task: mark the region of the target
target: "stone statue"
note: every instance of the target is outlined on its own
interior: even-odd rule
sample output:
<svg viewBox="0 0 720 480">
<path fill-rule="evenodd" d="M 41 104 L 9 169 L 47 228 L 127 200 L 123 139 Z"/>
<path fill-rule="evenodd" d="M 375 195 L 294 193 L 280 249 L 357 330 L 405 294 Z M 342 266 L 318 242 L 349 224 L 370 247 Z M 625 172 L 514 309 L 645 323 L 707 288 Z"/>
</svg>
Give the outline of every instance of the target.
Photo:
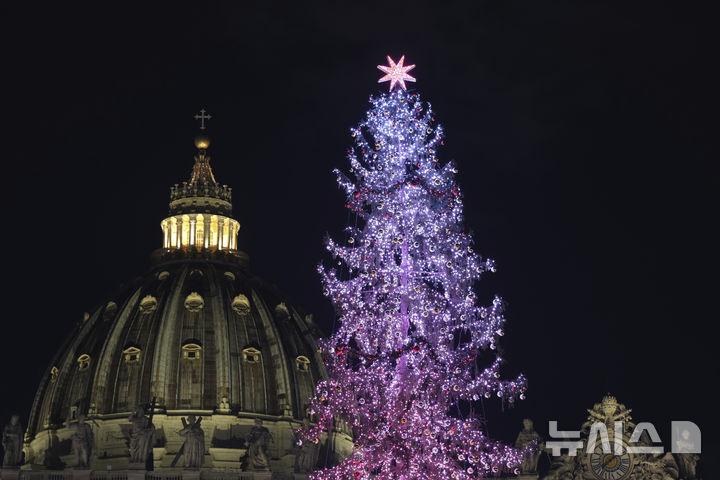
<svg viewBox="0 0 720 480">
<path fill-rule="evenodd" d="M 21 464 L 22 460 L 22 448 L 23 430 L 19 420 L 19 416 L 13 415 L 10 420 L 9 424 L 5 426 L 2 436 L 2 445 L 4 450 L 3 465 L 5 467 L 15 467 Z"/>
<path fill-rule="evenodd" d="M 223 396 L 219 405 L 217 409 L 218 414 L 219 413 L 231 413 L 231 406 L 230 404 L 227 396 Z"/>
<path fill-rule="evenodd" d="M 205 452 L 205 443 L 204 432 L 200 425 L 202 418 L 197 418 L 193 415 L 189 415 L 187 421 L 183 418 L 183 422 L 184 428 L 177 433 L 186 438 L 185 442 L 183 446 L 184 452 L 184 460 L 185 468 L 200 468 L 203 464 Z"/>
<path fill-rule="evenodd" d="M 319 452 L 319 442 L 318 438 L 313 441 L 308 440 L 304 441 L 298 438 L 296 442 L 297 448 L 294 470 L 297 473 L 310 473 L 314 468 L 316 464 Z M 305 430 L 309 429 L 310 425 L 308 419 L 304 419 L 303 424 L 303 429 Z"/>
<path fill-rule="evenodd" d="M 66 423 L 67 427 L 75 430 L 71 437 L 72 443 L 72 449 L 75 455 L 77 468 L 88 468 L 92 460 L 94 451 L 94 435 L 90 426 L 85 422 L 86 418 L 84 414 L 80 414 L 76 422 L 72 424 L 69 418 Z"/>
<path fill-rule="evenodd" d="M 136 411 L 128 419 L 132 424 L 129 449 L 131 464 L 145 464 L 153 448 L 155 435 L 155 427 L 150 418 L 146 416 L 145 409 L 142 405 L 138 405 Z"/>
<path fill-rule="evenodd" d="M 268 456 L 268 451 L 269 445 L 272 440 L 272 435 L 268 429 L 262 425 L 262 420 L 256 417 L 255 423 L 250 432 L 247 439 L 248 445 L 247 457 L 249 469 L 259 471 L 270 471 L 270 466 Z"/>
<path fill-rule="evenodd" d="M 678 468 L 680 477 L 684 480 L 696 480 L 696 466 L 700 456 L 692 452 L 696 451 L 695 449 L 695 445 L 690 438 L 690 433 L 687 429 L 682 431 L 680 439 L 676 440 L 674 448 L 674 455 Z"/>
<path fill-rule="evenodd" d="M 570 456 L 566 454 L 553 457 L 550 471 L 547 476 L 544 477 L 543 480 L 569 480 L 582 479 L 581 473 L 577 472 L 579 465 L 579 456 Z"/>
<path fill-rule="evenodd" d="M 633 478 L 659 480 L 676 480 L 678 477 L 678 470 L 677 465 L 671 453 L 668 452 L 664 454 L 651 454 L 640 457 L 633 471 Z"/>
<path fill-rule="evenodd" d="M 55 430 L 47 429 L 48 439 L 48 446 L 41 464 L 48 469 L 60 469 L 66 466 L 62 461 L 58 453 L 58 446 L 60 441 Z"/>
<path fill-rule="evenodd" d="M 515 448 L 522 449 L 534 443 L 537 443 L 537 450 L 527 455 L 524 459 L 520 466 L 520 472 L 525 474 L 537 472 L 537 466 L 540 454 L 540 444 L 543 440 L 534 429 L 534 425 L 531 419 L 527 418 L 523 420 L 523 430 L 519 433 L 515 442 Z"/>
</svg>

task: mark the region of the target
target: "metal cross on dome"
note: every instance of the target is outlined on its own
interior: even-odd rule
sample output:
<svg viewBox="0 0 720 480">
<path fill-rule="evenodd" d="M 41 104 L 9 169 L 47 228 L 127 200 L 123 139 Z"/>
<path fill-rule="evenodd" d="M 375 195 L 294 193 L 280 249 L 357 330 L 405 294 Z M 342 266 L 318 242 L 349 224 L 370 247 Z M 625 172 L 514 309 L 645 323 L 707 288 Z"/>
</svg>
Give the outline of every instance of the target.
<svg viewBox="0 0 720 480">
<path fill-rule="evenodd" d="M 203 109 L 201 109 L 200 114 L 197 114 L 193 117 L 197 120 L 200 120 L 201 124 L 200 128 L 201 130 L 205 130 L 206 129 L 205 124 L 205 120 L 208 120 L 212 118 L 208 113 L 206 116 L 206 111 Z"/>
<path fill-rule="evenodd" d="M 413 69 L 415 65 L 404 66 L 404 54 L 396 64 L 390 56 L 387 56 L 389 66 L 378 65 L 377 68 L 387 74 L 378 80 L 379 83 L 390 81 L 390 92 L 394 87 L 397 82 L 405 91 L 406 89 L 405 81 L 415 82 L 417 80 L 408 74 L 407 72 Z"/>
</svg>

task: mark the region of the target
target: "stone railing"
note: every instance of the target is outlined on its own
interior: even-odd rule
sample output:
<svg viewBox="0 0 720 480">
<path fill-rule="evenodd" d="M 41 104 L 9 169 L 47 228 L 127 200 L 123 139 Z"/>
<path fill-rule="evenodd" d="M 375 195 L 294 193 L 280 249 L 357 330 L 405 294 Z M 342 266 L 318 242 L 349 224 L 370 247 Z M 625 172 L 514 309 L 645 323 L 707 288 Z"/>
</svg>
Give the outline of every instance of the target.
<svg viewBox="0 0 720 480">
<path fill-rule="evenodd" d="M 41 470 L 35 471 L 14 469 L 10 470 L 3 469 L 0 473 L 0 480 L 251 480 L 270 479 L 271 472 L 214 471 L 210 470 L 174 470 L 160 471 L 126 470 L 95 470 L 71 469 L 54 471 L 50 470 Z M 294 478 L 307 478 L 303 475 L 296 474 Z M 293 474 L 289 474 L 291 479 Z"/>
<path fill-rule="evenodd" d="M 170 188 L 170 201 L 191 197 L 208 197 L 221 199 L 229 203 L 232 203 L 232 188 L 226 185 L 212 184 L 194 184 L 192 185 L 187 182 L 183 182 L 182 184 L 176 184 Z"/>
<path fill-rule="evenodd" d="M 128 480 L 128 471 L 121 471 L 107 470 L 103 471 L 101 470 L 99 471 L 92 471 L 90 475 L 90 480 Z"/>
</svg>

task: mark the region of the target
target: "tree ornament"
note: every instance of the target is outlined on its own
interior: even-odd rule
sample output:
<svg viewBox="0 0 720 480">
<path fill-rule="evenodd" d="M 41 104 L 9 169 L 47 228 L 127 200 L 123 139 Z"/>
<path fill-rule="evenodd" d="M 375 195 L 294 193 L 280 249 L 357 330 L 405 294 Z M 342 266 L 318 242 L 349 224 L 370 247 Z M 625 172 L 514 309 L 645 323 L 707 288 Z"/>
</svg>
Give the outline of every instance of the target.
<svg viewBox="0 0 720 480">
<path fill-rule="evenodd" d="M 392 91 L 397 82 L 405 91 L 406 89 L 405 81 L 415 82 L 417 80 L 408 74 L 407 72 L 413 69 L 415 65 L 404 66 L 404 54 L 396 64 L 390 56 L 387 56 L 388 66 L 378 65 L 377 68 L 387 74 L 378 80 L 379 83 L 390 81 L 390 91 Z M 383 114 L 388 115 L 387 111 Z"/>
</svg>

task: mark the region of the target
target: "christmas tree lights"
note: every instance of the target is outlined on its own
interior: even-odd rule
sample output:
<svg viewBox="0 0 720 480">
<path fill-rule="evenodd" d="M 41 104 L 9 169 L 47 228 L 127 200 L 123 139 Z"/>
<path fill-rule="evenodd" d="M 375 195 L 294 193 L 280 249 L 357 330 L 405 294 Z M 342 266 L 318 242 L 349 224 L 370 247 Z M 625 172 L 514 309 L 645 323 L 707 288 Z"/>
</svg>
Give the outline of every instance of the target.
<svg viewBox="0 0 720 480">
<path fill-rule="evenodd" d="M 309 409 L 317 425 L 301 432 L 300 441 L 317 442 L 321 435 L 336 428 L 339 419 L 352 430 L 355 447 L 352 454 L 337 466 L 314 472 L 311 477 L 318 480 L 357 479 L 475 479 L 515 470 L 526 453 L 487 438 L 479 418 L 462 414 L 461 405 L 469 405 L 483 397 L 497 396 L 507 403 L 523 397 L 527 382 L 522 375 L 512 380 L 502 380 L 499 371 L 502 359 L 495 349 L 504 327 L 503 302 L 498 296 L 488 305 L 479 305 L 473 286 L 483 272 L 496 270 L 493 262 L 476 254 L 472 237 L 463 228 L 461 191 L 455 180 L 456 166 L 439 160 L 437 151 L 443 141 L 443 128 L 436 123 L 432 110 L 415 92 L 392 91 L 370 99 L 371 107 L 365 119 L 350 131 L 356 145 L 349 152 L 349 176 L 336 170 L 338 184 L 348 194 L 346 206 L 358 215 L 360 225 L 348 227 L 346 244 L 327 239 L 326 247 L 342 268 L 319 267 L 325 294 L 331 298 L 339 318 L 337 330 L 321 346 L 329 377 L 318 385 Z M 490 352 L 491 361 L 480 362 L 480 352 Z"/>
</svg>

